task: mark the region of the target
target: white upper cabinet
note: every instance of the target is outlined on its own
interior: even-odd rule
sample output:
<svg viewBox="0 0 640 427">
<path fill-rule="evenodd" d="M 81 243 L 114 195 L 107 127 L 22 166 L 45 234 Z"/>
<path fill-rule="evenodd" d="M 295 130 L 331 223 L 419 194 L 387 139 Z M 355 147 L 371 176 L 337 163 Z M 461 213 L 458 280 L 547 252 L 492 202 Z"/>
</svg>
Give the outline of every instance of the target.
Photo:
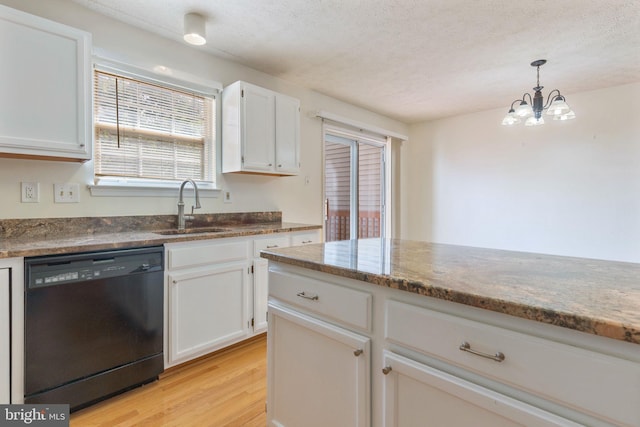
<svg viewBox="0 0 640 427">
<path fill-rule="evenodd" d="M 300 120 L 300 103 L 297 99 L 280 94 L 276 94 L 275 103 L 275 134 L 276 138 L 275 147 L 276 172 L 279 174 L 297 174 L 299 170 Z"/>
<path fill-rule="evenodd" d="M 224 89 L 222 97 L 222 164 L 224 173 L 233 172 L 256 173 L 279 175 L 296 175 L 299 170 L 300 120 L 300 104 L 298 100 L 239 80 Z"/>
<path fill-rule="evenodd" d="M 85 161 L 91 158 L 92 125 L 91 112 L 91 65 L 90 61 L 91 37 L 89 33 L 0 5 L 0 49 L 2 53 L 0 74 L 0 156 L 75 161 Z"/>
</svg>

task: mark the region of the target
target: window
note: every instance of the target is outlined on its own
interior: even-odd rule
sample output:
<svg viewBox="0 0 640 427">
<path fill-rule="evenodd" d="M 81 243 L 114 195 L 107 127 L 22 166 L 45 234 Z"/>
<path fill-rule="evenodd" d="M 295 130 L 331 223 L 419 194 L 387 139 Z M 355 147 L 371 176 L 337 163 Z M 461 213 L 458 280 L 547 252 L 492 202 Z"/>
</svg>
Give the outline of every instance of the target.
<svg viewBox="0 0 640 427">
<path fill-rule="evenodd" d="M 94 169 L 96 184 L 104 180 L 108 182 L 135 182 L 137 186 L 166 184 L 170 186 L 189 178 L 215 187 L 215 121 L 216 106 L 214 97 L 178 89 L 171 85 L 144 81 L 113 73 L 96 70 L 94 74 L 94 120 L 95 134 Z"/>
<path fill-rule="evenodd" d="M 385 176 L 386 139 L 376 137 L 355 131 L 350 131 L 331 126 L 325 126 L 324 145 L 325 241 L 343 240 L 360 238 L 385 237 L 386 193 Z"/>
</svg>

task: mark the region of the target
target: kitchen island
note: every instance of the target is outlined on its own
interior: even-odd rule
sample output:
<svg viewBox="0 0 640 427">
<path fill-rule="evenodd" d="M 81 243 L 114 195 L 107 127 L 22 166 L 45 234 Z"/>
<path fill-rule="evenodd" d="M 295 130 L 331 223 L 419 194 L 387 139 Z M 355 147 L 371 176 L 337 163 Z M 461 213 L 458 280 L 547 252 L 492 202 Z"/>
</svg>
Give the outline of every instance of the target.
<svg viewBox="0 0 640 427">
<path fill-rule="evenodd" d="M 262 252 L 270 262 L 269 369 L 269 425 L 321 425 L 326 422 L 343 425 L 444 425 L 484 425 L 479 419 L 495 425 L 549 425 L 640 426 L 640 299 L 640 264 L 635 264 L 397 240 L 371 239 L 336 242 Z M 337 418 L 325 419 L 321 408 L 335 404 Z M 314 381 L 327 386 L 304 389 Z M 321 402 L 319 410 L 312 402 Z"/>
</svg>

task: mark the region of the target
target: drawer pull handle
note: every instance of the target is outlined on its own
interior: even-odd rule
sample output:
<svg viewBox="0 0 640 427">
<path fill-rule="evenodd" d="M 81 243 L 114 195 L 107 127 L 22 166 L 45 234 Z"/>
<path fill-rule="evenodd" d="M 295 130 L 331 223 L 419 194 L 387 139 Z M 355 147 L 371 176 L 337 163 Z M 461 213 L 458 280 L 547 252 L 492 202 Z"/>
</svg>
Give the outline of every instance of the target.
<svg viewBox="0 0 640 427">
<path fill-rule="evenodd" d="M 319 296 L 316 294 L 306 294 L 305 292 L 304 292 L 297 293 L 297 296 L 303 298 L 308 299 L 313 301 L 317 301 L 319 300 Z"/>
<path fill-rule="evenodd" d="M 363 353 L 363 350 L 362 349 L 358 349 L 353 352 L 354 356 L 358 357 L 359 356 Z"/>
<path fill-rule="evenodd" d="M 385 375 L 387 375 L 392 371 L 392 367 L 391 366 L 387 366 L 382 369 L 382 373 Z"/>
<path fill-rule="evenodd" d="M 498 352 L 493 355 L 477 351 L 472 349 L 470 344 L 468 342 L 464 341 L 459 347 L 460 350 L 482 357 L 493 360 L 497 362 L 501 362 L 505 360 L 505 356 L 502 352 Z"/>
<path fill-rule="evenodd" d="M 312 240 L 306 240 L 301 242 L 303 244 L 309 244 L 313 242 Z"/>
<path fill-rule="evenodd" d="M 273 248 L 277 248 L 280 246 L 276 245 L 267 245 L 266 248 L 269 249 Z"/>
</svg>

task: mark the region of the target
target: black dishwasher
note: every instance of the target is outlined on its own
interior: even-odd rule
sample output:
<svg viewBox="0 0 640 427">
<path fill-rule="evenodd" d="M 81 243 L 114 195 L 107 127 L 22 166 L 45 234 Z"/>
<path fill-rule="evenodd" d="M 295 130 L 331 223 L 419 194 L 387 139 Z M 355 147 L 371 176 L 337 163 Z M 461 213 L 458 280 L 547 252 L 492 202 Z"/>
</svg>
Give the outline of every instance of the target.
<svg viewBox="0 0 640 427">
<path fill-rule="evenodd" d="M 54 256 L 25 258 L 25 403 L 33 404 L 48 403 L 69 404 L 72 411 L 145 383 L 155 380 L 163 370 L 163 297 L 164 263 L 162 246 Z"/>
</svg>

